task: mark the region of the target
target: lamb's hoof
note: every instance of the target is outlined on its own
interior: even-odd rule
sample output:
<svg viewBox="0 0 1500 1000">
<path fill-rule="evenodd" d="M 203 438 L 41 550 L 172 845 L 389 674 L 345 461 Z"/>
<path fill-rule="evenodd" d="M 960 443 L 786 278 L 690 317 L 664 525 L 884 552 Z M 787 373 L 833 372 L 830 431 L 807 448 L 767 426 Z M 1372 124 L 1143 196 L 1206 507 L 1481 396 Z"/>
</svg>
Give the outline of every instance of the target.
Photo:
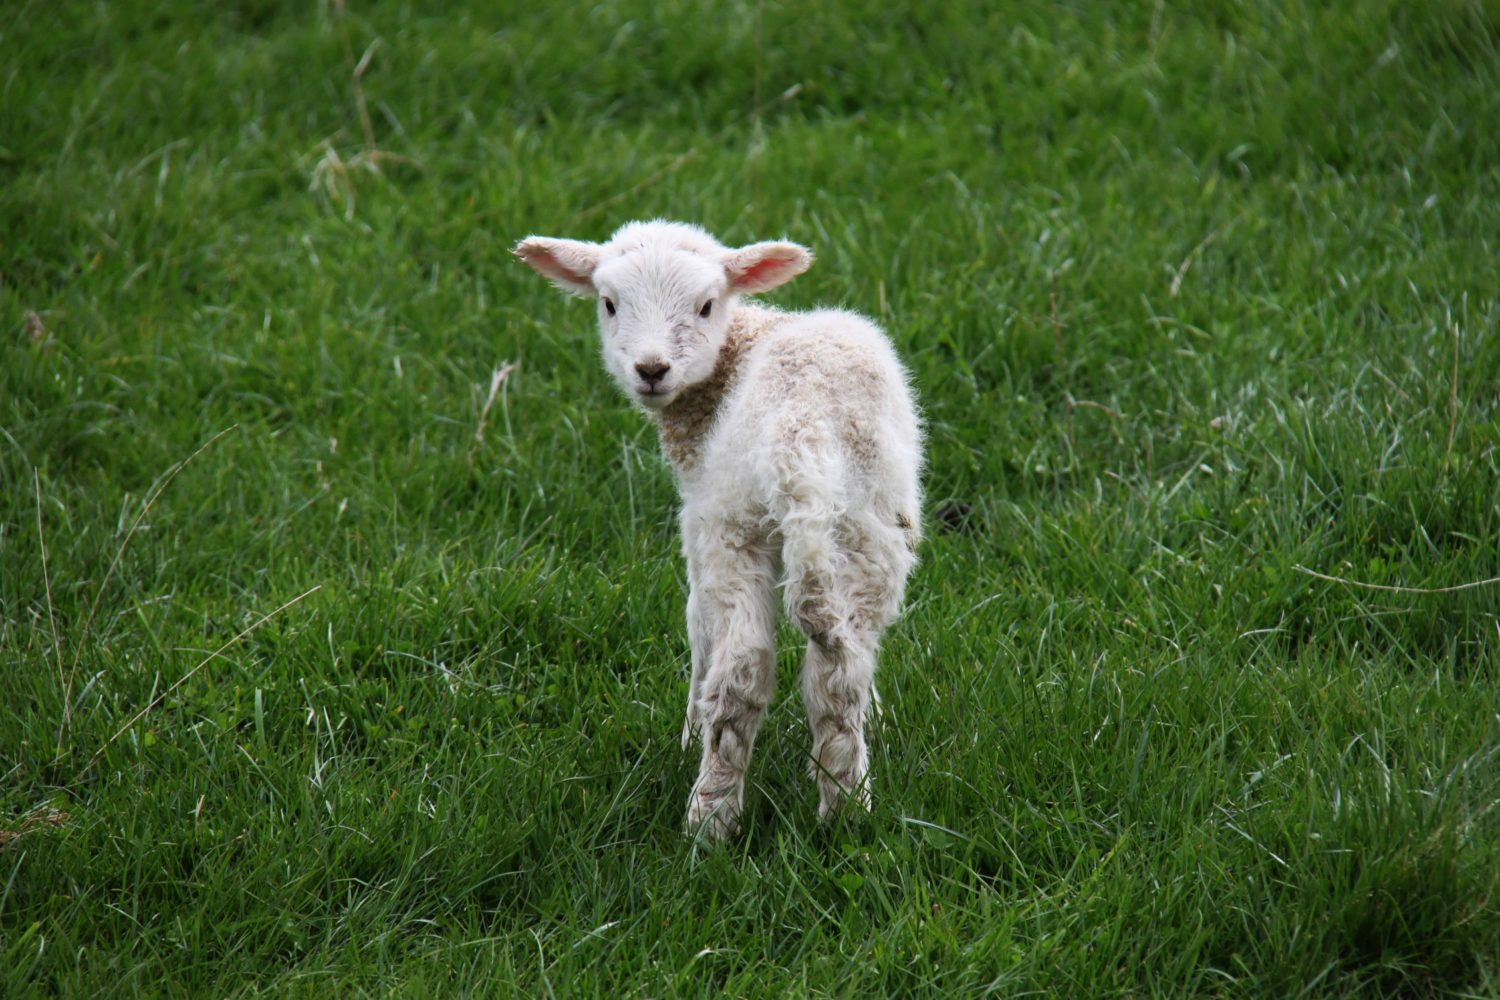
<svg viewBox="0 0 1500 1000">
<path fill-rule="evenodd" d="M 695 790 L 689 803 L 686 826 L 687 834 L 704 843 L 713 843 L 731 838 L 738 832 L 740 804 L 738 795 L 731 789 L 717 789 L 702 792 Z"/>
<path fill-rule="evenodd" d="M 852 781 L 853 790 L 842 784 L 837 783 L 825 777 L 819 784 L 820 795 L 819 820 L 826 822 L 836 815 L 843 813 L 854 814 L 868 814 L 872 807 L 867 778 L 862 777 L 856 781 Z"/>
</svg>

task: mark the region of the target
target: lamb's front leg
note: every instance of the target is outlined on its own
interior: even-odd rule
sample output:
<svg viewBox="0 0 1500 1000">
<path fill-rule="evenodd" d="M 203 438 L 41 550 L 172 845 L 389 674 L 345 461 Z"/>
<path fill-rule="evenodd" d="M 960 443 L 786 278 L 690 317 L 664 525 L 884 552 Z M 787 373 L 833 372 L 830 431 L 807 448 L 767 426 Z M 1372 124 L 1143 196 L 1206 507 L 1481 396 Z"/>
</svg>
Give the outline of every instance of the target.
<svg viewBox="0 0 1500 1000">
<path fill-rule="evenodd" d="M 774 629 L 774 570 L 769 553 L 752 547 L 727 547 L 699 553 L 692 603 L 706 627 L 709 638 L 701 684 L 697 688 L 695 708 L 702 745 L 701 767 L 688 804 L 688 831 L 708 839 L 722 839 L 737 831 L 745 777 L 758 728 L 775 686 Z"/>
</svg>

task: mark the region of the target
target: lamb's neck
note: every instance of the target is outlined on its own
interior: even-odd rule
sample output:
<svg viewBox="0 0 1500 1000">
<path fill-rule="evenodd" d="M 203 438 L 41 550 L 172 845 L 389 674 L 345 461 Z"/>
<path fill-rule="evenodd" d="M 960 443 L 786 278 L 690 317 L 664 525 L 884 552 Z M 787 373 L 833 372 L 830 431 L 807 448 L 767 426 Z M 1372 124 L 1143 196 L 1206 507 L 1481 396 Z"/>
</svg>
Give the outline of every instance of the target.
<svg viewBox="0 0 1500 1000">
<path fill-rule="evenodd" d="M 732 318 L 714 370 L 708 378 L 686 389 L 656 416 L 662 449 L 680 474 L 692 474 L 700 462 L 703 448 L 723 401 L 738 379 L 747 350 L 764 327 L 767 319 L 773 314 L 773 310 L 741 303 Z"/>
</svg>

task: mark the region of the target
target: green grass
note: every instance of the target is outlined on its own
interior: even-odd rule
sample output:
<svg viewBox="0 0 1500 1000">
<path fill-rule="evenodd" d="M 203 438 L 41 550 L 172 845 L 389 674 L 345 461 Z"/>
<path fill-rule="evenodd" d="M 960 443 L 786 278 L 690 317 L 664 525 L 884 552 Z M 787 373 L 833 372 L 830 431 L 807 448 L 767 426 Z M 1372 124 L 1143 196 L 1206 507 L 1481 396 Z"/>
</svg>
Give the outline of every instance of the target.
<svg viewBox="0 0 1500 1000">
<path fill-rule="evenodd" d="M 696 0 L 435 5 L 10 3 L 0 32 L 0 994 L 594 995 L 1496 996 L 1500 984 L 1500 584 L 1428 593 L 1500 576 L 1500 14 L 1491 0 L 1425 3 L 709 4 Z M 597 361 L 591 317 L 508 258 L 527 232 L 599 238 L 628 218 L 697 220 L 730 242 L 785 235 L 815 247 L 820 263 L 773 301 L 844 304 L 879 317 L 911 364 L 930 428 L 929 542 L 883 656 L 872 815 L 819 827 L 789 631 L 738 842 L 704 851 L 679 828 L 696 757 L 677 748 L 687 664 L 672 482 L 647 423 L 618 398 Z M 366 140 L 350 70 L 376 40 L 362 82 L 371 127 Z M 492 370 L 518 364 L 482 421 Z M 211 658 L 259 617 L 318 587 Z"/>
</svg>

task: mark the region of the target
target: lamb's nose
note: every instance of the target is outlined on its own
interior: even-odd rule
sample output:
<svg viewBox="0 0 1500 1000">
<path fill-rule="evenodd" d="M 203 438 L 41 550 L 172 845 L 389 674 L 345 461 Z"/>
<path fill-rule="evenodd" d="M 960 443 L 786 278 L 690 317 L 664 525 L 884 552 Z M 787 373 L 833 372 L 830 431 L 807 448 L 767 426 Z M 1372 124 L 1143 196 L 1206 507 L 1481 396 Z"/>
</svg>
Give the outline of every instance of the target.
<svg viewBox="0 0 1500 1000">
<path fill-rule="evenodd" d="M 670 369 L 670 363 L 657 361 L 637 363 L 634 367 L 640 377 L 650 387 L 654 388 Z"/>
</svg>

